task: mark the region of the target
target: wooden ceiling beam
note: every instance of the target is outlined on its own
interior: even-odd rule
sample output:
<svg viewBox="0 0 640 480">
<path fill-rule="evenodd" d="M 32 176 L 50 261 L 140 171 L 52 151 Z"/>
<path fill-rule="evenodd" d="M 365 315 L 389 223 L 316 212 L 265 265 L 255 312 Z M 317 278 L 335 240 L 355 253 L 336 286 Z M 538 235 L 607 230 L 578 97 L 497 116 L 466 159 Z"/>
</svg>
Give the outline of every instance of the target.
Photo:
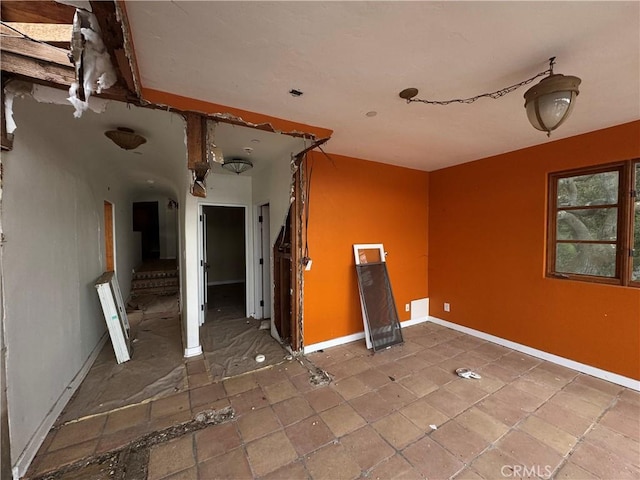
<svg viewBox="0 0 640 480">
<path fill-rule="evenodd" d="M 113 65 L 116 70 L 119 83 L 131 92 L 135 92 L 135 87 L 130 64 L 124 49 L 124 36 L 122 26 L 117 17 L 115 3 L 112 1 L 91 1 L 92 11 L 96 17 L 102 33 L 102 39 L 109 54 Z"/>
<path fill-rule="evenodd" d="M 2 71 L 7 73 L 16 78 L 26 81 L 55 88 L 67 90 L 75 80 L 75 69 L 73 65 L 65 66 L 19 55 L 12 52 L 2 51 L 1 53 Z M 126 89 L 118 85 L 115 85 L 100 94 L 94 94 L 93 96 L 110 100 L 115 100 L 140 106 L 140 100 Z"/>
<path fill-rule="evenodd" d="M 63 24 L 72 24 L 75 12 L 75 7 L 50 0 L 28 0 L 24 1 L 8 0 L 3 0 L 0 3 L 0 16 L 2 21 L 9 22 L 38 23 Z"/>
<path fill-rule="evenodd" d="M 46 44 L 33 41 L 25 38 L 15 37 L 4 37 L 0 46 L 1 52 L 8 52 L 27 57 L 35 58 L 47 62 L 73 68 L 73 65 L 68 56 L 68 52 L 62 49 Z M 4 64 L 2 68 L 4 69 Z"/>
<path fill-rule="evenodd" d="M 75 70 L 72 64 L 65 66 L 34 58 L 27 57 L 11 52 L 4 50 L 4 41 L 1 54 L 2 70 L 29 79 L 37 80 L 51 84 L 70 86 L 75 80 Z"/>
</svg>

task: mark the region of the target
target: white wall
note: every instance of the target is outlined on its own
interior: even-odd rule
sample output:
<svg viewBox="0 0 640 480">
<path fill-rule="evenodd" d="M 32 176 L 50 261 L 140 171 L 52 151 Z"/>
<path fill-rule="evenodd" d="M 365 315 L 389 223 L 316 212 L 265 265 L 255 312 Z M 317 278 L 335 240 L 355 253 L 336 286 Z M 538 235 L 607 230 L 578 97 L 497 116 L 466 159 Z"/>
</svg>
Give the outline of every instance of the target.
<svg viewBox="0 0 640 480">
<path fill-rule="evenodd" d="M 253 184 L 254 185 L 252 202 L 256 211 L 259 206 L 269 203 L 270 220 L 269 224 L 270 238 L 270 285 L 274 285 L 273 272 L 273 246 L 286 219 L 290 204 L 292 177 L 290 158 L 283 157 L 269 162 L 267 167 L 254 175 Z M 254 249 L 258 251 L 260 243 L 259 233 L 254 236 Z M 271 288 L 271 311 L 270 318 L 274 319 L 273 304 L 273 288 Z M 261 280 L 256 277 L 254 288 L 258 291 L 261 287 Z M 272 320 L 272 335 L 277 336 L 277 332 Z M 260 307 L 259 304 L 255 306 L 257 312 Z M 258 265 L 253 266 L 257 269 Z"/>
<path fill-rule="evenodd" d="M 59 116 L 71 114 L 70 108 L 36 103 L 33 99 L 16 99 L 13 107 L 17 126 L 13 151 L 3 153 L 4 170 L 2 220 L 6 242 L 3 246 L 3 274 L 5 301 L 6 362 L 12 463 L 24 470 L 68 397 L 68 387 L 99 344 L 106 330 L 94 283 L 105 268 L 103 229 L 103 201 L 110 201 L 115 205 L 116 267 L 123 295 L 128 296 L 132 266 L 131 200 L 117 179 L 110 175 L 89 175 L 86 165 L 92 154 L 79 148 L 73 143 L 73 131 L 61 129 Z"/>
<path fill-rule="evenodd" d="M 202 233 L 199 222 L 199 217 L 202 205 L 243 206 L 247 207 L 245 223 L 247 228 L 247 242 L 253 238 L 253 216 L 251 207 L 252 199 L 252 177 L 242 175 L 210 174 L 207 178 L 207 198 L 195 198 L 185 189 L 180 214 L 184 214 L 184 232 L 182 236 L 181 255 L 184 267 L 184 273 L 182 285 L 182 295 L 184 300 L 183 315 L 183 320 L 185 327 L 185 356 L 193 356 L 201 353 L 201 347 L 199 339 L 200 292 L 203 282 L 199 266 L 199 255 Z M 252 267 L 254 260 L 254 253 L 252 248 L 248 248 L 247 255 L 247 315 L 255 315 L 255 305 L 254 272 Z"/>
</svg>

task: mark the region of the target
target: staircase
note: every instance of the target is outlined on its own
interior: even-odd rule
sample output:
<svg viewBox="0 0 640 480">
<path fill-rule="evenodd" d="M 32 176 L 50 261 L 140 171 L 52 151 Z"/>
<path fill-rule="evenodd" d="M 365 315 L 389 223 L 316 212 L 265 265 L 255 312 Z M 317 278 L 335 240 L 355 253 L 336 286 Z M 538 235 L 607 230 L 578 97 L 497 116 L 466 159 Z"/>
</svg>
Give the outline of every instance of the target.
<svg viewBox="0 0 640 480">
<path fill-rule="evenodd" d="M 134 271 L 132 282 L 131 296 L 152 295 L 173 295 L 178 293 L 179 289 L 179 273 L 177 269 L 177 264 L 175 260 L 154 260 L 143 263 L 143 265 Z"/>
</svg>

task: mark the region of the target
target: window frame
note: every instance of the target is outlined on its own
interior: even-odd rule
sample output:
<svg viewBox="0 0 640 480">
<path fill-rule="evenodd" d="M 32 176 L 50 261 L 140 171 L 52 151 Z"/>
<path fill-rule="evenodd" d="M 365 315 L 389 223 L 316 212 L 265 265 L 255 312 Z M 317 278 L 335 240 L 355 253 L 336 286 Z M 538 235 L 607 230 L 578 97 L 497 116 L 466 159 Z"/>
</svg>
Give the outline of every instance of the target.
<svg viewBox="0 0 640 480">
<path fill-rule="evenodd" d="M 635 215 L 634 204 L 638 194 L 635 190 L 635 177 L 636 167 L 640 162 L 639 158 L 594 166 L 589 166 L 549 173 L 548 178 L 548 192 L 547 201 L 548 205 L 547 220 L 546 263 L 545 273 L 547 278 L 565 279 L 596 283 L 636 287 L 640 287 L 640 281 L 632 281 L 634 228 Z M 618 172 L 618 199 L 617 204 L 606 205 L 572 206 L 568 209 L 579 209 L 618 208 L 617 219 L 617 233 L 615 241 L 584 241 L 576 240 L 568 243 L 616 244 L 615 262 L 615 274 L 611 277 L 561 272 L 556 271 L 556 255 L 558 242 L 557 235 L 557 221 L 558 211 L 568 210 L 558 206 L 558 184 L 561 179 L 580 176 L 598 174 L 607 172 Z"/>
</svg>

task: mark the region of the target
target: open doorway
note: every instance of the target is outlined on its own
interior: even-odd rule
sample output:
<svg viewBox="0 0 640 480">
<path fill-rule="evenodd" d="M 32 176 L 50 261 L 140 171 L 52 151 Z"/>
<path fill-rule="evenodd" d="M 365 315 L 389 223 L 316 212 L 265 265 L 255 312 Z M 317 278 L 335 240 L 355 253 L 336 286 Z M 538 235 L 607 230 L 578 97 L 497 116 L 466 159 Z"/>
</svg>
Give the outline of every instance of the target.
<svg viewBox="0 0 640 480">
<path fill-rule="evenodd" d="M 203 206 L 203 226 L 204 272 L 206 283 L 205 307 L 207 320 L 221 320 L 240 319 L 246 317 L 246 256 L 245 207 L 229 206 Z"/>
<path fill-rule="evenodd" d="M 158 202 L 155 201 L 151 202 L 133 202 L 133 231 L 141 232 L 141 252 L 142 260 L 160 259 L 160 240 L 159 225 Z"/>
</svg>

